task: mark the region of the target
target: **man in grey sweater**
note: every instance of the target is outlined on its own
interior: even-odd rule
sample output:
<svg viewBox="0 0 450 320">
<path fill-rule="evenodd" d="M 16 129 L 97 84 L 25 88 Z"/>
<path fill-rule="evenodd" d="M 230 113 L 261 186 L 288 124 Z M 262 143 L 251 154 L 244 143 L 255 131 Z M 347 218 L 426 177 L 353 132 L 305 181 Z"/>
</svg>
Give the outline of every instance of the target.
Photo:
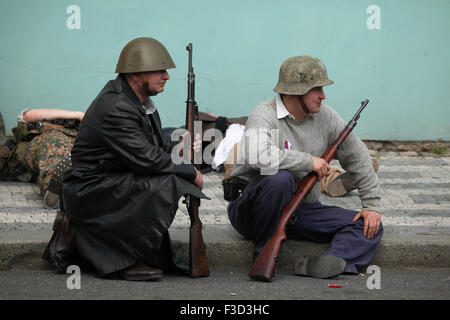
<svg viewBox="0 0 450 320">
<path fill-rule="evenodd" d="M 255 245 L 255 259 L 272 235 L 285 206 L 293 196 L 300 181 L 309 171 L 314 171 L 318 176 L 319 181 L 328 174 L 330 167 L 320 156 L 337 137 L 346 125 L 343 119 L 330 107 L 322 103 L 325 98 L 323 87 L 333 83 L 328 77 L 324 64 L 319 59 L 308 56 L 288 58 L 280 68 L 279 82 L 273 91 L 278 93 L 275 98 L 261 103 L 257 106 L 248 118 L 244 135 L 240 143 L 240 149 L 236 166 L 231 175 L 248 181 L 248 185 L 239 197 L 228 204 L 228 212 L 230 221 L 237 231 L 247 238 L 253 240 Z M 383 233 L 379 208 L 380 200 L 379 180 L 375 172 L 366 145 L 352 132 L 343 143 L 343 151 L 338 151 L 337 157 L 342 167 L 352 175 L 362 203 L 362 208 L 360 212 L 324 205 L 319 202 L 320 188 L 318 183 L 302 202 L 296 212 L 297 221 L 286 229 L 288 239 L 295 239 L 319 242 L 330 242 L 330 247 L 320 257 L 306 258 L 296 262 L 296 273 L 324 279 L 344 272 L 357 273 L 367 266 L 372 259 Z"/>
</svg>

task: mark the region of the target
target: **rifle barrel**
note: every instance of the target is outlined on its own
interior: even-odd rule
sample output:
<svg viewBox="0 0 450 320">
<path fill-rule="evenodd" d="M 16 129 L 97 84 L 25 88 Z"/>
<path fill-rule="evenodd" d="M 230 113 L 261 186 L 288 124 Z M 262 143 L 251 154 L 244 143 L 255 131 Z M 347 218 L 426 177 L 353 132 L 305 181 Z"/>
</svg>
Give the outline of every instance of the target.
<svg viewBox="0 0 450 320">
<path fill-rule="evenodd" d="M 357 121 L 359 119 L 360 115 L 363 110 L 367 105 L 369 101 L 367 98 L 366 100 L 361 102 L 361 106 L 353 117 L 350 122 L 355 121 Z"/>
</svg>

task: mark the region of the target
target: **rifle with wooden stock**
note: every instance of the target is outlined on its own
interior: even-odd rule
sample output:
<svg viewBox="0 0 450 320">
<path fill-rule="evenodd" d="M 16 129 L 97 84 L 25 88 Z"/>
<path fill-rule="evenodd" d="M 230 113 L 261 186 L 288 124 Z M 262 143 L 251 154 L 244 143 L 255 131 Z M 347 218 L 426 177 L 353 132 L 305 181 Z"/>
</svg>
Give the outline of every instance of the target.
<svg viewBox="0 0 450 320">
<path fill-rule="evenodd" d="M 281 246 L 286 239 L 286 234 L 285 229 L 287 224 L 291 224 L 295 222 L 295 217 L 294 213 L 304 197 L 312 190 L 318 179 L 316 172 L 310 172 L 301 181 L 293 197 L 290 201 L 284 208 L 277 226 L 273 235 L 268 241 L 261 252 L 258 256 L 248 274 L 250 278 L 260 281 L 268 282 L 272 279 Z M 338 137 L 327 149 L 320 157 L 329 163 L 333 159 L 338 149 L 342 149 L 342 144 L 347 137 L 356 125 L 362 111 L 370 100 L 361 101 L 361 106 L 357 112 L 343 130 Z"/>
<path fill-rule="evenodd" d="M 202 223 L 199 217 L 199 213 L 200 199 L 188 194 L 185 196 L 185 200 L 191 223 L 190 230 L 189 248 L 190 274 L 191 277 L 198 277 L 209 276 L 209 267 L 206 255 L 206 247 L 203 240 L 202 231 Z M 190 158 L 194 163 L 194 153 L 193 144 L 195 132 L 194 131 L 194 121 L 198 119 L 198 106 L 195 100 L 195 76 L 192 65 L 192 42 L 185 48 L 189 53 L 188 80 L 188 91 L 186 105 L 186 129 L 189 133 Z M 196 169 L 199 170 L 199 165 L 195 165 Z"/>
</svg>

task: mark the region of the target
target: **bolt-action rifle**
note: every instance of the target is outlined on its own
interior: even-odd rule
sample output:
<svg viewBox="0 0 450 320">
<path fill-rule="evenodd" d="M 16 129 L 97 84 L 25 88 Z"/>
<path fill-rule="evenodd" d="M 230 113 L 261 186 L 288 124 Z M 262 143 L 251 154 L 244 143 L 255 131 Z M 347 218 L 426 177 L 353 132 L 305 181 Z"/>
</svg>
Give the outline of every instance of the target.
<svg viewBox="0 0 450 320">
<path fill-rule="evenodd" d="M 186 204 L 191 223 L 190 230 L 189 252 L 190 268 L 190 277 L 198 277 L 209 276 L 209 268 L 206 253 L 206 247 L 203 240 L 202 231 L 202 223 L 199 217 L 199 213 L 200 199 L 188 194 L 186 197 Z M 192 65 L 192 42 L 185 48 L 189 53 L 188 80 L 188 91 L 186 105 L 186 129 L 189 133 L 188 137 L 190 140 L 190 158 L 194 163 L 194 151 L 193 146 L 194 134 L 194 121 L 198 119 L 198 106 L 195 100 L 195 76 Z M 195 165 L 196 169 L 199 170 L 199 166 Z"/>
<path fill-rule="evenodd" d="M 273 275 L 281 246 L 286 239 L 286 234 L 285 229 L 287 224 L 293 224 L 296 217 L 294 213 L 304 197 L 310 192 L 318 180 L 318 175 L 314 172 L 310 172 L 301 181 L 293 197 L 290 201 L 284 208 L 277 226 L 273 235 L 268 241 L 261 252 L 258 256 L 248 274 L 250 278 L 260 281 L 270 282 Z M 366 100 L 361 103 L 360 108 L 337 138 L 320 157 L 329 163 L 333 159 L 338 149 L 342 149 L 342 144 L 347 137 L 356 125 L 362 111 L 370 101 Z"/>
</svg>

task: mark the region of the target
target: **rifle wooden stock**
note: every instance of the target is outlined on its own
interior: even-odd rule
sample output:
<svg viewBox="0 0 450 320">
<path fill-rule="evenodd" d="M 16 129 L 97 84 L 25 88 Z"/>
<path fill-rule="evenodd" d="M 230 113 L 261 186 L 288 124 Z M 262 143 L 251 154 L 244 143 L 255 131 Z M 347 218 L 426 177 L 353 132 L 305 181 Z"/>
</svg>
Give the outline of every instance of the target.
<svg viewBox="0 0 450 320">
<path fill-rule="evenodd" d="M 203 240 L 202 233 L 202 223 L 199 217 L 198 206 L 199 208 L 200 199 L 194 197 L 190 197 L 191 204 L 188 208 L 191 223 L 190 230 L 189 248 L 190 266 L 190 276 L 195 278 L 196 277 L 200 277 L 209 276 L 209 267 L 206 255 L 206 247 Z"/>
<path fill-rule="evenodd" d="M 209 267 L 206 255 L 206 247 L 203 240 L 202 231 L 202 223 L 199 217 L 199 213 L 200 199 L 187 194 L 186 199 L 186 203 L 190 218 L 191 225 L 190 228 L 189 251 L 190 269 L 190 277 L 200 277 L 209 276 Z M 192 65 L 192 44 L 190 43 L 186 48 L 189 52 L 188 86 L 188 92 L 186 112 L 186 128 L 189 133 L 190 144 L 190 151 L 191 159 L 193 162 L 194 156 L 193 144 L 194 138 L 194 120 L 198 119 L 198 109 L 195 100 L 195 76 Z M 199 170 L 199 165 L 195 167 Z"/>
<path fill-rule="evenodd" d="M 284 208 L 274 233 L 268 241 L 254 263 L 248 274 L 250 278 L 260 281 L 271 282 L 281 246 L 286 239 L 286 234 L 285 230 L 286 226 L 303 199 L 312 189 L 316 184 L 318 177 L 316 173 L 310 172 L 301 181 L 293 197 Z M 338 138 L 332 143 L 320 157 L 329 163 L 334 157 L 338 149 L 342 149 L 342 144 L 355 126 L 361 112 L 369 102 L 366 100 L 361 103 L 361 107 L 355 115 L 340 134 Z"/>
</svg>

